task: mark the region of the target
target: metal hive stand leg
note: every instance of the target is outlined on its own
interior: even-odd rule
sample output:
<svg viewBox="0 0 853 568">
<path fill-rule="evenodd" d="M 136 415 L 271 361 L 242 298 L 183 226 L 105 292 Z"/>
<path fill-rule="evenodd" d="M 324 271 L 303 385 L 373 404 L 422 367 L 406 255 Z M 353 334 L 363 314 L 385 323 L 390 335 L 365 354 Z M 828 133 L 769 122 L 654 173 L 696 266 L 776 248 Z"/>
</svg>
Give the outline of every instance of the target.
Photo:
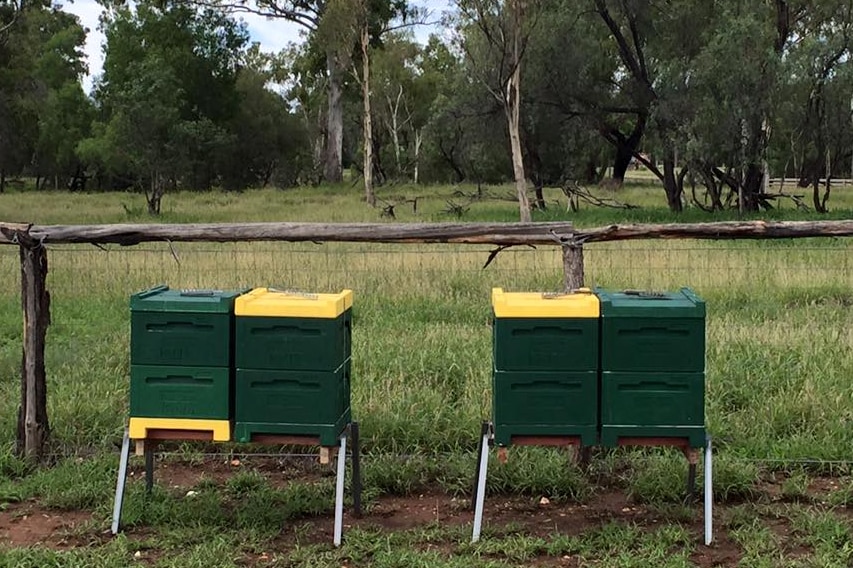
<svg viewBox="0 0 853 568">
<path fill-rule="evenodd" d="M 488 435 L 489 431 L 489 422 L 486 421 L 482 423 L 480 435 L 480 442 L 478 446 L 478 451 L 475 475 L 473 481 L 473 488 L 471 505 L 472 509 L 476 508 L 477 498 L 480 480 L 480 474 L 482 455 L 486 448 L 482 442 L 484 436 Z"/>
<path fill-rule="evenodd" d="M 123 504 L 127 473 L 127 467 L 129 459 L 130 449 L 130 441 L 128 428 L 125 427 L 121 450 L 119 469 L 115 496 L 111 529 L 111 533 L 114 535 L 118 534 L 120 527 L 120 522 Z"/>
<path fill-rule="evenodd" d="M 483 512 L 486 488 L 487 472 L 488 467 L 489 441 L 491 433 L 491 425 L 488 423 L 484 423 L 480 440 L 477 469 L 477 483 L 474 496 L 475 502 L 475 511 L 472 538 L 472 543 L 478 542 L 480 538 L 482 528 Z"/>
<path fill-rule="evenodd" d="M 346 454 L 347 432 L 340 436 L 340 449 L 338 454 L 336 483 L 334 533 L 333 542 L 336 547 L 341 545 L 342 539 L 343 517 L 344 483 L 346 463 Z"/>
<path fill-rule="evenodd" d="M 704 471 L 704 522 L 705 528 L 704 541 L 706 546 L 711 544 L 713 540 L 713 469 L 712 442 L 709 435 L 706 439 Z"/>
</svg>

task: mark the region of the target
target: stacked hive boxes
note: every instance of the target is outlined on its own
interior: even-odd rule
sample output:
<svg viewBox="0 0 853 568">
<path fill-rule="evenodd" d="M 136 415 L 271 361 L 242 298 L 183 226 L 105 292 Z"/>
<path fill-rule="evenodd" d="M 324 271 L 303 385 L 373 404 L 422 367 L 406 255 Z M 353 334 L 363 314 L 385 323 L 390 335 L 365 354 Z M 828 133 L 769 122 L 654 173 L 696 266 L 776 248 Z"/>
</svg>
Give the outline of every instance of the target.
<svg viewBox="0 0 853 568">
<path fill-rule="evenodd" d="M 688 439 L 690 447 L 702 447 L 705 443 L 704 416 L 705 342 L 705 303 L 687 287 L 677 292 L 661 293 L 595 291 L 601 300 L 602 320 L 601 335 L 601 443 L 606 446 L 618 445 L 620 439 L 641 438 L 673 438 Z"/>
<path fill-rule="evenodd" d="M 500 445 L 510 445 L 514 436 L 561 436 L 578 437 L 583 445 L 594 445 L 597 439 L 598 415 L 599 299 L 588 291 L 563 295 L 549 295 L 537 293 L 505 293 L 501 288 L 492 291 L 493 320 L 493 393 L 495 442 Z"/>
<path fill-rule="evenodd" d="M 149 430 L 160 429 L 210 432 L 214 441 L 230 440 L 230 420 L 233 402 L 232 379 L 233 368 L 232 353 L 233 303 L 239 292 L 208 291 L 202 290 L 184 291 L 172 290 L 164 285 L 131 296 L 131 351 L 130 438 L 147 439 Z"/>
<path fill-rule="evenodd" d="M 239 442 L 250 442 L 268 435 L 318 437 L 322 446 L 334 446 L 350 418 L 350 401 L 352 293 L 349 289 L 337 294 L 311 294 L 291 293 L 265 288 L 258 288 L 238 298 L 235 305 L 236 366 L 235 391 L 235 439 Z"/>
<path fill-rule="evenodd" d="M 611 292 L 582 290 L 574 294 L 548 295 L 529 293 L 507 293 L 495 288 L 491 296 L 494 313 L 493 344 L 494 350 L 493 395 L 495 443 L 510 446 L 513 437 L 577 437 L 583 445 L 601 444 L 611 446 L 648 438 L 687 440 L 691 447 L 701 447 L 705 444 L 704 401 L 705 304 L 690 290 L 686 288 L 674 293 Z"/>
</svg>

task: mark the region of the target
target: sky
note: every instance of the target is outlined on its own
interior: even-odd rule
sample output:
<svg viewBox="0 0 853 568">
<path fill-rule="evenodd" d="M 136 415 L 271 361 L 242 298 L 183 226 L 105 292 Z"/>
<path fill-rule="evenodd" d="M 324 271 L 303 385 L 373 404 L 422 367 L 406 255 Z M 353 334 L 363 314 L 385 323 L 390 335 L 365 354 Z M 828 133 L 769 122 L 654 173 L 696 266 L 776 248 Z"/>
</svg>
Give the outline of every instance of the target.
<svg viewBox="0 0 853 568">
<path fill-rule="evenodd" d="M 62 5 L 63 9 L 78 16 L 82 24 L 88 31 L 85 49 L 89 73 L 84 79 L 84 91 L 90 93 L 95 78 L 101 73 L 103 61 L 102 44 L 105 36 L 98 30 L 98 20 L 102 9 L 95 0 L 76 0 Z M 265 51 L 276 52 L 293 42 L 300 43 L 303 39 L 300 33 L 302 28 L 296 24 L 280 20 L 272 20 L 249 14 L 240 16 L 247 24 L 252 41 L 259 42 Z M 452 0 L 413 0 L 413 4 L 426 9 L 432 14 L 431 20 L 438 20 L 443 12 L 450 8 Z M 440 26 L 417 26 L 414 31 L 418 41 L 425 41 L 429 34 L 439 31 Z"/>
</svg>

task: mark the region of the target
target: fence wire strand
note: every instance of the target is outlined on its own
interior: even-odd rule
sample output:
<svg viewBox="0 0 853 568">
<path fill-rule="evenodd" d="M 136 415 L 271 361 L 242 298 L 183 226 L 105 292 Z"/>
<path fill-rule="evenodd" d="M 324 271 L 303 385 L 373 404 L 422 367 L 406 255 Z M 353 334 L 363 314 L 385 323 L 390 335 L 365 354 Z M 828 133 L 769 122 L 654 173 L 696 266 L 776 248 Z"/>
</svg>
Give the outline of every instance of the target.
<svg viewBox="0 0 853 568">
<path fill-rule="evenodd" d="M 48 286 L 54 306 L 67 307 L 85 299 L 87 306 L 100 303 L 125 314 L 129 295 L 162 283 L 178 288 L 239 288 L 266 286 L 320 292 L 354 289 L 358 303 L 372 310 L 395 309 L 395 302 L 419 297 L 431 302 L 449 302 L 456 298 L 472 298 L 488 307 L 488 292 L 493 286 L 518 291 L 555 291 L 563 285 L 561 253 L 558 247 L 514 247 L 503 251 L 484 269 L 492 247 L 455 245 L 399 245 L 268 243 L 202 244 L 148 244 L 133 247 L 50 245 Z M 806 291 L 817 295 L 839 290 L 853 299 L 853 240 L 828 239 L 794 244 L 790 241 L 707 242 L 701 241 L 639 241 L 585 245 L 586 285 L 616 288 L 676 289 L 686 285 L 714 298 L 746 298 Z M 0 308 L 10 313 L 7 322 L 20 317 L 20 266 L 17 246 L 0 247 Z M 762 464 L 805 464 L 834 467 L 853 467 L 853 460 L 790 460 L 731 456 L 734 460 Z M 0 336 L 0 346 L 19 361 L 20 347 L 12 345 L 11 332 Z"/>
</svg>

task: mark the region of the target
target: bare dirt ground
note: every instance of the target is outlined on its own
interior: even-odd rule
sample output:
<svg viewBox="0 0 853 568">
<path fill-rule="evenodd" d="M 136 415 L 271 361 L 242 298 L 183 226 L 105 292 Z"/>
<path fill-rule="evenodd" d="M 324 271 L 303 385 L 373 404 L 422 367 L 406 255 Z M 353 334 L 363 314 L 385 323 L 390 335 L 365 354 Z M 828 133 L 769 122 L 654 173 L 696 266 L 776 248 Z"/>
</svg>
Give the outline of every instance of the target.
<svg viewBox="0 0 853 568">
<path fill-rule="evenodd" d="M 612 521 L 651 530 L 671 521 L 656 508 L 632 502 L 622 491 L 601 490 L 583 504 L 571 503 L 557 504 L 540 502 L 537 498 L 490 496 L 486 501 L 485 518 L 488 526 L 511 526 L 528 535 L 546 537 L 553 534 L 578 535 Z M 0 542 L 8 546 L 24 547 L 37 545 L 61 550 L 104 543 L 111 538 L 107 527 L 93 520 L 91 512 L 46 510 L 34 501 L 10 504 L 0 514 Z M 470 500 L 436 492 L 404 496 L 386 496 L 374 501 L 361 519 L 345 514 L 345 530 L 352 527 L 371 528 L 387 531 L 403 531 L 431 525 L 462 526 L 471 523 Z M 694 517 L 686 524 L 695 536 L 696 548 L 690 560 L 699 567 L 736 566 L 743 552 L 720 525 L 732 505 L 722 505 L 715 508 L 715 541 L 709 548 L 701 545 L 702 530 L 701 505 L 696 505 Z M 205 462 L 204 467 L 191 464 L 160 462 L 154 475 L 158 484 L 173 489 L 191 489 L 204 479 L 223 484 L 244 464 L 219 460 L 215 463 Z M 280 463 L 252 462 L 252 469 L 264 473 L 273 485 L 285 484 L 294 479 L 307 480 L 324 474 L 284 467 Z M 325 515 L 295 521 L 309 529 L 310 541 L 321 542 L 332 540 L 332 516 Z M 838 481 L 831 478 L 818 478 L 811 482 L 806 500 L 819 505 L 824 495 L 838 487 Z M 776 481 L 770 478 L 760 490 L 769 503 L 784 501 Z M 785 542 L 789 540 L 791 528 L 786 519 L 767 519 L 769 527 Z M 532 564 L 568 566 L 576 565 L 576 558 L 544 558 Z M 284 531 L 274 545 L 281 550 L 287 550 L 294 544 Z M 146 538 L 148 531 L 136 529 L 127 533 L 129 538 Z M 144 475 L 140 467 L 130 470 L 131 479 Z M 793 558 L 808 551 L 786 550 Z"/>
</svg>

